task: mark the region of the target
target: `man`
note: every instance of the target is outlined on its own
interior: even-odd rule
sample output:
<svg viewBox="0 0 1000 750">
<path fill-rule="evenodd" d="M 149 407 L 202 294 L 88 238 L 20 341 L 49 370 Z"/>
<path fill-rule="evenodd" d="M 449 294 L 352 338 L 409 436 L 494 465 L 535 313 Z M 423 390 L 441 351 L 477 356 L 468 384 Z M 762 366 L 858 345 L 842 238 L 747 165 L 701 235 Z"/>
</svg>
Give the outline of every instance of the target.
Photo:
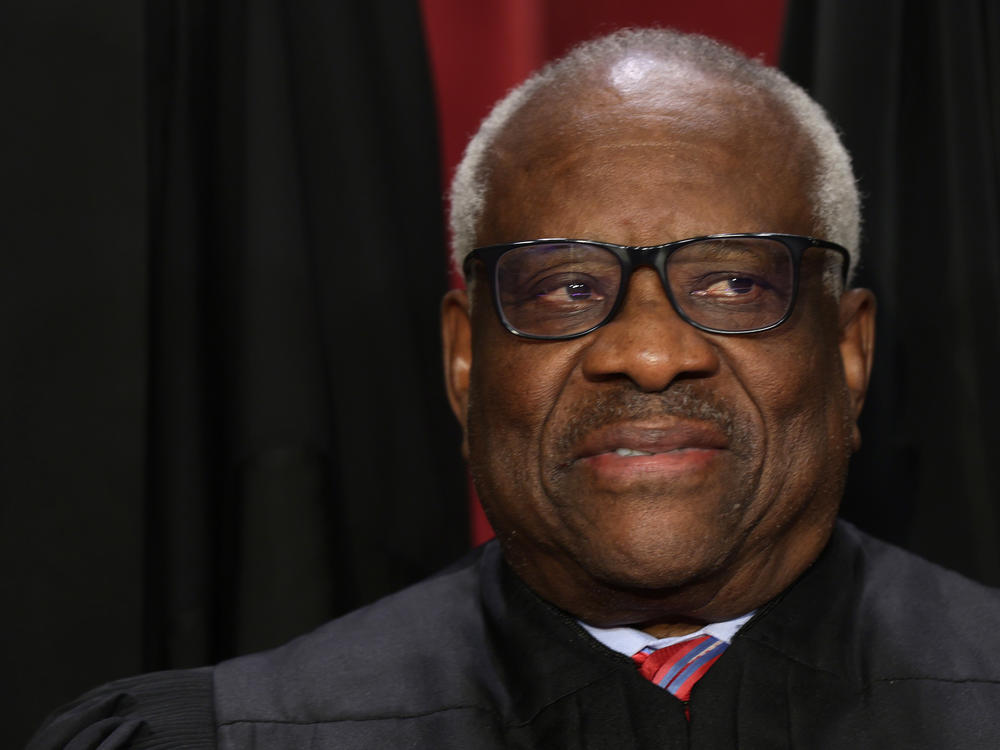
<svg viewBox="0 0 1000 750">
<path fill-rule="evenodd" d="M 657 31 L 618 33 L 580 47 L 503 99 L 469 146 L 452 195 L 455 260 L 465 269 L 469 288 L 446 295 L 442 317 L 447 389 L 465 435 L 464 447 L 479 493 L 500 539 L 429 581 L 340 619 L 280 649 L 207 668 L 122 680 L 82 698 L 41 732 L 32 747 L 293 747 L 568 748 L 995 747 L 1000 741 L 1000 658 L 996 650 L 1000 608 L 996 594 L 835 522 L 872 360 L 875 303 L 869 291 L 844 286 L 857 262 L 858 205 L 848 157 L 820 108 L 781 75 L 702 38 Z"/>
</svg>

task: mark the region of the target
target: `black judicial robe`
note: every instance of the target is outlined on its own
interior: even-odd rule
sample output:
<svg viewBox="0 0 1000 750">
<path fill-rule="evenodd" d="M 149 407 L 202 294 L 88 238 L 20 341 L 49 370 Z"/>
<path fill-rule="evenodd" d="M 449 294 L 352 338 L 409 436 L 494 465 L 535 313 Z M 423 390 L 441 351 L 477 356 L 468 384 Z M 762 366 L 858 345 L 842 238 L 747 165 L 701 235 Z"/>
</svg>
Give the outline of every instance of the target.
<svg viewBox="0 0 1000 750">
<path fill-rule="evenodd" d="M 851 748 L 1000 748 L 1000 594 L 840 524 L 820 559 L 779 598 L 760 609 L 692 692 L 689 722 L 679 700 L 639 676 L 630 660 L 593 640 L 571 618 L 533 595 L 504 565 L 494 541 L 455 568 L 333 622 L 276 650 L 234 659 L 212 668 L 166 672 L 120 680 L 87 694 L 50 720 L 28 747 L 34 750 L 49 748 L 385 748 L 615 748 Z"/>
</svg>

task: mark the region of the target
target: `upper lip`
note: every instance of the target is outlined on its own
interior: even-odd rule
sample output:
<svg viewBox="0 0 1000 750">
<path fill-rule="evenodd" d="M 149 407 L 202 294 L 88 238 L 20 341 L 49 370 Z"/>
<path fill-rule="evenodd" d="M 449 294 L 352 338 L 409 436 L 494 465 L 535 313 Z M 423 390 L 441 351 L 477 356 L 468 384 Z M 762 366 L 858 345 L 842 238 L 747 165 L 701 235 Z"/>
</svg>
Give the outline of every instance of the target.
<svg viewBox="0 0 1000 750">
<path fill-rule="evenodd" d="M 594 456 L 624 448 L 651 453 L 660 453 L 683 449 L 724 449 L 728 447 L 728 437 L 720 427 L 708 422 L 685 420 L 679 421 L 648 423 L 625 423 L 599 428 L 587 434 L 573 451 L 573 460 Z"/>
</svg>

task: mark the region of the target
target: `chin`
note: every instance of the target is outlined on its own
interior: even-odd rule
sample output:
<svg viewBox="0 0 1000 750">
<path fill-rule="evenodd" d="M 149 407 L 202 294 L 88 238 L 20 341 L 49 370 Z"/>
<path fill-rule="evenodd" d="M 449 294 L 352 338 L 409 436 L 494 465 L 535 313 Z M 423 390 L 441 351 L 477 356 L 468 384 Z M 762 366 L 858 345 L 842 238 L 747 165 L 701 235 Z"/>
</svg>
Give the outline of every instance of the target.
<svg viewBox="0 0 1000 750">
<path fill-rule="evenodd" d="M 638 559 L 630 564 L 623 564 L 618 560 L 600 560 L 587 571 L 590 576 L 606 586 L 627 591 L 656 593 L 676 590 L 704 581 L 722 570 L 721 560 L 682 560 L 672 557 L 667 559 Z"/>
<path fill-rule="evenodd" d="M 589 577 L 607 586 L 624 589 L 653 592 L 679 588 L 699 582 L 720 572 L 737 551 L 733 548 L 706 544 L 704 540 L 735 539 L 732 533 L 706 531 L 688 535 L 651 535 L 647 533 L 631 536 L 624 543 L 610 544 L 606 541 L 600 541 L 569 551 L 569 556 L 576 561 Z"/>
<path fill-rule="evenodd" d="M 699 576 L 700 572 L 717 568 L 737 552 L 754 521 L 734 509 L 733 504 L 709 498 L 698 498 L 698 502 L 687 501 L 665 505 L 661 499 L 654 503 L 621 506 L 619 510 L 632 512 L 606 514 L 596 519 L 589 533 L 572 535 L 575 542 L 565 548 L 580 559 L 591 559 L 595 566 L 618 571 L 628 579 L 643 577 L 657 579 Z"/>
</svg>

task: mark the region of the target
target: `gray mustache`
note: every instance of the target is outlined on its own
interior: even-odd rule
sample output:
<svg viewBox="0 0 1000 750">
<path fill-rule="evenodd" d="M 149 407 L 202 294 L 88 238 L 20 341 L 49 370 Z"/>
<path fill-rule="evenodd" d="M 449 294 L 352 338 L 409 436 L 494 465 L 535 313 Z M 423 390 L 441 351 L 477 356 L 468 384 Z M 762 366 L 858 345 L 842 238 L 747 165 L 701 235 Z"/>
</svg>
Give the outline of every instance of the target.
<svg viewBox="0 0 1000 750">
<path fill-rule="evenodd" d="M 624 382 L 617 387 L 603 391 L 593 399 L 575 404 L 573 416 L 567 424 L 557 443 L 560 452 L 569 452 L 589 433 L 608 425 L 665 416 L 707 422 L 718 428 L 731 441 L 743 432 L 737 428 L 738 421 L 730 408 L 725 404 L 687 383 L 674 384 L 664 391 L 655 393 L 642 392 Z"/>
</svg>

